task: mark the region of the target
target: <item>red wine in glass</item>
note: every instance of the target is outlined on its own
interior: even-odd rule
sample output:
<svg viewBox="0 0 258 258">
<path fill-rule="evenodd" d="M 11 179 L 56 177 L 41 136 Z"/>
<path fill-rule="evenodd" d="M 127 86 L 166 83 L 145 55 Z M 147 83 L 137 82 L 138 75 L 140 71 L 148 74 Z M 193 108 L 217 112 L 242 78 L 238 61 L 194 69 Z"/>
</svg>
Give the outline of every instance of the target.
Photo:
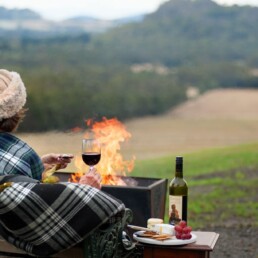
<svg viewBox="0 0 258 258">
<path fill-rule="evenodd" d="M 94 139 L 83 139 L 82 144 L 82 158 L 85 164 L 90 165 L 90 171 L 93 167 L 95 165 L 100 161 L 101 155 L 101 146 L 98 140 Z"/>
<path fill-rule="evenodd" d="M 87 164 L 89 166 L 93 166 L 95 165 L 100 161 L 101 155 L 100 153 L 92 152 L 86 152 L 88 153 L 83 153 L 82 156 L 82 158 L 85 164 Z"/>
</svg>

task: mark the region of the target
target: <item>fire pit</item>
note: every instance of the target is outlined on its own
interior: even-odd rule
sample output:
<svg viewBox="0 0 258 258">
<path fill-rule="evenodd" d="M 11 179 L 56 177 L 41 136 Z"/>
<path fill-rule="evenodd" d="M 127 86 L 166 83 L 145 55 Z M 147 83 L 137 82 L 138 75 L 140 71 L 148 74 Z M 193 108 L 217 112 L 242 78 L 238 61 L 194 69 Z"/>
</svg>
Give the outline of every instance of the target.
<svg viewBox="0 0 258 258">
<path fill-rule="evenodd" d="M 159 218 L 164 218 L 165 206 L 167 187 L 167 179 L 150 178 L 138 177 L 120 177 L 124 182 L 130 181 L 134 182 L 133 186 L 107 185 L 102 186 L 102 190 L 107 193 L 119 199 L 124 203 L 126 207 L 132 210 L 133 214 L 133 219 L 132 224 L 141 226 L 146 227 L 147 220 L 152 217 Z M 61 172 L 56 173 L 62 182 L 67 182 L 71 175 L 71 173 Z"/>
</svg>

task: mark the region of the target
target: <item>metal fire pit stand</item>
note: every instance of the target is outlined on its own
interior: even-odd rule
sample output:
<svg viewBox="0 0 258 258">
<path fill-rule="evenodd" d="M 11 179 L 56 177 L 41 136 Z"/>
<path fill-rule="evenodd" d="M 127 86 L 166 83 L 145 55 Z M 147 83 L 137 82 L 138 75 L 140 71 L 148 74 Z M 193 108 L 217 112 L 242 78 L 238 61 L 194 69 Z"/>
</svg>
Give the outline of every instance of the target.
<svg viewBox="0 0 258 258">
<path fill-rule="evenodd" d="M 122 258 L 120 257 L 127 258 L 125 257 L 131 258 L 135 258 L 143 256 L 142 250 L 137 250 L 135 243 L 134 244 L 125 230 L 127 224 L 131 222 L 133 218 L 133 214 L 130 209 L 126 209 L 124 215 L 115 223 L 111 223 L 106 227 L 102 227 L 98 229 L 87 238 L 83 242 L 84 254 L 84 258 Z"/>
</svg>

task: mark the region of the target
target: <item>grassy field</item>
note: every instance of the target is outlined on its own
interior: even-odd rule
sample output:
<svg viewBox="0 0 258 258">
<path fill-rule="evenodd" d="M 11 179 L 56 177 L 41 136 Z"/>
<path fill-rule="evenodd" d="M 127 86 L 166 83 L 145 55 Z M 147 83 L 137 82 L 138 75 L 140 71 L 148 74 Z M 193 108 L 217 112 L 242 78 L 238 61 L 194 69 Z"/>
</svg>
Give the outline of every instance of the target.
<svg viewBox="0 0 258 258">
<path fill-rule="evenodd" d="M 217 148 L 184 154 L 184 175 L 189 187 L 189 222 L 196 228 L 206 228 L 210 226 L 242 224 L 249 224 L 258 226 L 257 222 L 258 212 L 258 199 L 257 192 L 258 178 L 257 174 L 258 168 L 258 144 L 250 144 L 231 147 Z M 138 161 L 132 174 L 135 176 L 146 176 L 146 170 L 149 177 L 168 178 L 170 181 L 174 174 L 174 157 L 166 157 L 141 161 Z"/>
</svg>

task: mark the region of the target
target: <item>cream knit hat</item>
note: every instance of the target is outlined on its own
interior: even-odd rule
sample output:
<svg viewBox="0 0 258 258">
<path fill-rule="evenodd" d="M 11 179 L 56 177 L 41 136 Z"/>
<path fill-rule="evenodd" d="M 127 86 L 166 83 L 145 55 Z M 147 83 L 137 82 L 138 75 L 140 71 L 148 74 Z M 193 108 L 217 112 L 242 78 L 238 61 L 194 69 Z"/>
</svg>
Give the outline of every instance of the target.
<svg viewBox="0 0 258 258">
<path fill-rule="evenodd" d="M 10 72 L 4 69 L 0 69 L 0 120 L 14 116 L 25 104 L 26 102 L 26 90 L 22 80 L 19 74 L 15 72 Z"/>
</svg>

